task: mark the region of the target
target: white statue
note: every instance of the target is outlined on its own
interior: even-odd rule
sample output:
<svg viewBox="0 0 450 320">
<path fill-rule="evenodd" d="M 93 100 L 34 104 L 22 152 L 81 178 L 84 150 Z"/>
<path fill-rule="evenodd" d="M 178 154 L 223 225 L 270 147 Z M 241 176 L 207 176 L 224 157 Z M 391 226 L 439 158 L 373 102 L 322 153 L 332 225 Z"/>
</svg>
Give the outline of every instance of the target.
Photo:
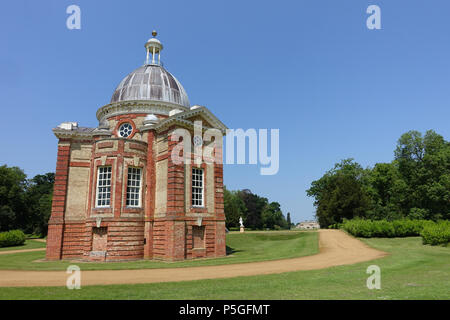
<svg viewBox="0 0 450 320">
<path fill-rule="evenodd" d="M 241 216 L 239 219 L 240 227 L 244 227 L 243 222 L 243 220 Z"/>
</svg>

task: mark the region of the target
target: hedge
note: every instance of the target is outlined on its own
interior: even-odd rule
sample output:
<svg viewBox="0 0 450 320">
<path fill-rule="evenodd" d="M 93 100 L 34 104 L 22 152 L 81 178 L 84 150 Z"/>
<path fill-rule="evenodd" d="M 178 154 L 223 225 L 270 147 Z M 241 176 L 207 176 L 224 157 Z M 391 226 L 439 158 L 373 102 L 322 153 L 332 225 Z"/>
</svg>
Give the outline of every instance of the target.
<svg viewBox="0 0 450 320">
<path fill-rule="evenodd" d="M 426 225 L 423 229 L 421 233 L 423 244 L 437 245 L 446 244 L 450 243 L 450 221 L 446 220 L 447 221 L 439 221 L 438 223 Z"/>
<path fill-rule="evenodd" d="M 424 224 L 428 223 L 428 221 L 422 220 L 407 220 L 409 219 L 396 220 L 391 222 L 384 220 L 374 220 L 355 219 L 351 220 L 345 220 L 341 227 L 354 236 L 367 238 L 376 237 L 396 237 L 419 236 Z"/>
<path fill-rule="evenodd" d="M 381 220 L 374 220 L 355 219 L 351 220 L 346 220 L 341 224 L 341 228 L 345 230 L 353 236 L 366 238 L 377 237 L 398 237 L 421 236 L 424 244 L 428 244 L 435 245 L 450 243 L 450 221 L 446 220 L 435 222 L 428 220 L 416 220 L 404 219 L 391 221 Z"/>
<path fill-rule="evenodd" d="M 9 231 L 0 233 L 0 247 L 5 247 L 23 245 L 25 242 L 25 238 L 26 240 L 25 234 L 20 230 L 13 230 Z"/>
<path fill-rule="evenodd" d="M 342 228 L 343 223 L 342 225 L 342 223 L 337 223 L 335 224 L 329 225 L 328 228 L 331 229 L 338 229 Z"/>
</svg>

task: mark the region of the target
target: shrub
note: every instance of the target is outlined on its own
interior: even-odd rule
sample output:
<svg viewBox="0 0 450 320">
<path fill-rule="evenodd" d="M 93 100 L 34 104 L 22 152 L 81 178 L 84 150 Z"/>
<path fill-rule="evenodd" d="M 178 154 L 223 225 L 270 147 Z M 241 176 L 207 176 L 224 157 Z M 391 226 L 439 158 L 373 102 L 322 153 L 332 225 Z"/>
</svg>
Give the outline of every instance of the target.
<svg viewBox="0 0 450 320">
<path fill-rule="evenodd" d="M 374 237 L 397 237 L 420 236 L 423 229 L 426 226 L 435 224 L 431 221 L 423 220 L 416 220 L 404 219 L 391 221 L 381 220 L 372 220 L 354 219 L 352 220 L 345 220 L 342 225 L 343 229 L 354 236 L 367 238 Z"/>
<path fill-rule="evenodd" d="M 375 221 L 372 221 L 372 236 L 375 237 L 395 237 L 395 230 L 392 223 L 385 220 L 379 220 Z"/>
<path fill-rule="evenodd" d="M 394 226 L 396 236 L 399 237 L 420 236 L 421 231 L 422 231 L 424 226 L 427 224 L 434 223 L 431 221 L 423 220 L 419 220 L 401 219 L 403 220 L 399 220 L 393 221 L 393 228 Z"/>
<path fill-rule="evenodd" d="M 363 237 L 367 238 L 372 237 L 373 233 L 373 229 L 372 222 L 371 220 L 354 219 L 352 220 L 345 220 L 343 224 L 343 229 L 350 233 L 351 234 L 358 237 Z"/>
<path fill-rule="evenodd" d="M 446 220 L 444 221 L 440 221 L 436 223 L 426 224 L 423 229 L 421 233 L 422 239 L 423 244 L 438 245 L 442 244 L 446 244 L 450 242 L 450 221 Z"/>
<path fill-rule="evenodd" d="M 10 230 L 12 231 L 4 232 L 0 233 L 0 247 L 5 247 L 23 245 L 25 242 L 25 234 L 20 230 Z"/>
</svg>

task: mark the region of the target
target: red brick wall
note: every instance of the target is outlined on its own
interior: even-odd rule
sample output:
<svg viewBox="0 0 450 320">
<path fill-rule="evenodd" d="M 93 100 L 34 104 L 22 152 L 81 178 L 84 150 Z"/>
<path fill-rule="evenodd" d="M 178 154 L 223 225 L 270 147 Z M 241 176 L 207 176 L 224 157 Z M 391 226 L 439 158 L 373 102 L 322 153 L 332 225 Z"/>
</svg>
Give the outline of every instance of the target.
<svg viewBox="0 0 450 320">
<path fill-rule="evenodd" d="M 191 219 L 186 222 L 186 258 L 191 259 L 203 257 L 215 257 L 224 256 L 226 252 L 225 239 L 225 231 L 224 222 L 213 219 L 202 219 L 202 225 L 205 229 L 204 240 L 204 247 L 202 248 L 195 247 L 194 242 L 193 228 L 197 227 L 197 223 L 196 219 Z"/>
<path fill-rule="evenodd" d="M 118 221 L 114 222 L 108 223 L 108 235 L 107 254 L 106 261 L 123 260 L 143 259 L 144 255 L 144 221 Z"/>
<path fill-rule="evenodd" d="M 92 238 L 93 236 L 92 243 L 92 251 L 97 252 L 95 251 L 106 252 L 107 250 L 108 231 L 106 227 L 95 227 L 91 229 L 93 233 Z"/>
<path fill-rule="evenodd" d="M 215 256 L 218 257 L 225 256 L 226 254 L 226 236 L 225 225 L 225 221 L 217 221 L 215 225 L 215 239 L 216 237 L 215 244 Z"/>
<path fill-rule="evenodd" d="M 166 230 L 166 222 L 164 221 L 155 221 L 153 225 L 153 240 L 152 238 L 153 246 L 152 244 L 153 250 L 153 257 L 157 259 L 164 259 L 166 254 L 166 242 L 167 234 L 168 230 Z"/>
<path fill-rule="evenodd" d="M 86 233 L 85 224 L 83 220 L 82 222 L 70 223 L 65 222 L 64 229 L 63 245 L 62 254 L 63 259 L 78 258 L 83 257 L 83 253 L 86 239 Z"/>
<path fill-rule="evenodd" d="M 193 248 L 200 249 L 201 247 L 201 249 L 205 248 L 205 227 L 203 226 L 192 226 L 192 234 L 193 242 L 192 240 L 193 246 Z"/>
</svg>

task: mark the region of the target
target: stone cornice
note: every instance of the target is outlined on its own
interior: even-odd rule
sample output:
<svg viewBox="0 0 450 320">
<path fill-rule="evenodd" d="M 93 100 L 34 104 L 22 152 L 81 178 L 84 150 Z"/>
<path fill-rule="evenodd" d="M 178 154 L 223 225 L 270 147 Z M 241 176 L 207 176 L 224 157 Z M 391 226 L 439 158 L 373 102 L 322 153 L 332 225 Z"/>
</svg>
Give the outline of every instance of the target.
<svg viewBox="0 0 450 320">
<path fill-rule="evenodd" d="M 62 129 L 57 127 L 57 128 L 52 129 L 53 132 L 58 139 L 64 139 L 85 140 L 89 140 L 93 139 L 94 136 L 103 136 L 101 135 L 110 136 L 112 133 L 108 130 L 101 130 L 93 129 L 89 131 L 71 130 Z"/>
<path fill-rule="evenodd" d="M 145 125 L 140 128 L 141 131 L 152 130 L 156 130 L 157 132 L 161 132 L 167 129 L 172 125 L 176 124 L 186 128 L 192 129 L 194 126 L 194 122 L 187 120 L 194 116 L 199 115 L 207 121 L 213 126 L 212 128 L 207 126 L 202 126 L 203 130 L 212 129 L 218 129 L 224 134 L 226 133 L 227 127 L 211 113 L 208 109 L 204 107 L 194 109 L 184 112 L 178 113 L 167 118 L 155 124 Z"/>
<path fill-rule="evenodd" d="M 62 139 L 91 139 L 93 138 L 93 134 L 91 133 L 83 133 L 75 131 L 60 129 L 55 128 L 54 130 L 53 128 L 53 132 L 57 138 Z"/>
<path fill-rule="evenodd" d="M 167 102 L 159 101 L 132 100 L 131 100 L 129 101 L 122 101 L 109 104 L 104 106 L 99 109 L 96 114 L 97 118 L 100 122 L 110 117 L 124 114 L 135 113 L 150 113 L 162 115 L 169 115 L 170 110 L 178 109 L 184 111 L 189 111 L 189 108 L 180 105 Z"/>
</svg>

